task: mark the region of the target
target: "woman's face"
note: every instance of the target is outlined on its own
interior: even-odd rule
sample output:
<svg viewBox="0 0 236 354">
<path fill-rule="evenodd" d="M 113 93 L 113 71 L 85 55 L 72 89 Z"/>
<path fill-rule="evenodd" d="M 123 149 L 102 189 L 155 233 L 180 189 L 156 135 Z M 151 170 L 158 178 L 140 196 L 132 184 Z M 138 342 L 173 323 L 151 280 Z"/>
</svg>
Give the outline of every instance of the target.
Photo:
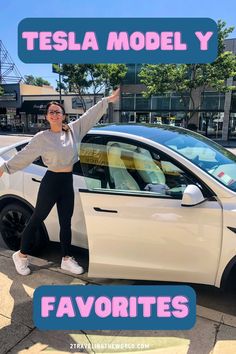
<svg viewBox="0 0 236 354">
<path fill-rule="evenodd" d="M 64 119 L 64 114 L 60 106 L 53 104 L 49 106 L 46 116 L 46 118 L 50 124 L 51 125 L 62 125 L 62 123 Z"/>
</svg>

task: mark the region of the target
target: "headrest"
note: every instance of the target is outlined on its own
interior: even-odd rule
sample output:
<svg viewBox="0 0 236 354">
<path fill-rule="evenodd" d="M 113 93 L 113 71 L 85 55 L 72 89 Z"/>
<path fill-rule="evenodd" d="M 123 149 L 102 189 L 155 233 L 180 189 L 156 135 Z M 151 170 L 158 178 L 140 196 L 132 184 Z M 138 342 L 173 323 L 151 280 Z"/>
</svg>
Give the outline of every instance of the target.
<svg viewBox="0 0 236 354">
<path fill-rule="evenodd" d="M 108 156 L 110 157 L 111 155 L 115 155 L 115 157 L 121 157 L 121 149 L 119 145 L 117 144 L 113 144 L 115 145 L 111 145 L 108 151 Z"/>
</svg>

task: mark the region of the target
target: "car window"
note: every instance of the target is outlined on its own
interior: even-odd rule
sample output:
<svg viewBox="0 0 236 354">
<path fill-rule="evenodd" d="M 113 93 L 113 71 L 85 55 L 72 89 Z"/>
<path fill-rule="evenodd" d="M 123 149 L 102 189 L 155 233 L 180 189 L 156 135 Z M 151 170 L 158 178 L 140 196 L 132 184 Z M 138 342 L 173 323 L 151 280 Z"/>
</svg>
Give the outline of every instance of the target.
<svg viewBox="0 0 236 354">
<path fill-rule="evenodd" d="M 198 180 L 188 172 L 176 165 L 171 159 L 159 152 L 146 146 L 119 140 L 111 139 L 102 140 L 90 138 L 90 140 L 82 142 L 81 146 L 80 155 L 81 165 L 87 186 L 89 190 L 128 194 L 132 195 L 157 196 L 165 198 L 174 198 L 181 199 L 184 191 L 188 184 L 197 184 L 201 189 L 202 187 Z"/>
<path fill-rule="evenodd" d="M 103 138 L 99 137 L 86 135 L 82 141 L 80 148 L 80 160 L 81 170 L 85 178 L 86 183 L 88 190 L 99 189 L 105 189 L 109 187 L 107 183 L 108 179 L 108 167 L 106 161 L 105 148 L 103 144 Z"/>
<path fill-rule="evenodd" d="M 41 156 L 39 157 L 33 161 L 33 164 L 36 165 L 41 166 L 46 168 L 48 167 L 44 164 L 42 159 Z"/>
<path fill-rule="evenodd" d="M 229 189 L 236 192 L 236 156 L 218 144 L 198 134 L 189 131 L 183 130 L 183 132 L 175 131 L 168 132 L 168 131 L 153 138 L 153 140 L 158 142 L 180 154 L 206 172 Z"/>
<path fill-rule="evenodd" d="M 18 145 L 16 148 L 17 151 L 21 151 L 28 143 L 23 143 L 25 144 Z"/>
<path fill-rule="evenodd" d="M 80 161 L 79 161 L 75 163 L 73 167 L 73 174 L 76 175 L 82 176 L 83 174 L 81 167 L 81 165 Z"/>
</svg>

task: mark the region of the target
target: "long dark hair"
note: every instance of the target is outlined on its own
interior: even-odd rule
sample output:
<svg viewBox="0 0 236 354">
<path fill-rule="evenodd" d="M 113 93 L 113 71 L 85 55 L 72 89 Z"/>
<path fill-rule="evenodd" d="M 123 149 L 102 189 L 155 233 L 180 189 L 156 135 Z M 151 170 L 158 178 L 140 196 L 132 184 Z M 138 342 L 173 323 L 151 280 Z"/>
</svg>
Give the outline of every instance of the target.
<svg viewBox="0 0 236 354">
<path fill-rule="evenodd" d="M 52 101 L 48 103 L 45 110 L 45 116 L 46 116 L 51 105 L 56 105 L 61 108 L 61 109 L 63 113 L 63 115 L 66 115 L 64 106 L 60 103 L 56 101 Z M 62 123 L 62 130 L 68 132 L 70 129 L 69 125 L 66 123 Z"/>
</svg>

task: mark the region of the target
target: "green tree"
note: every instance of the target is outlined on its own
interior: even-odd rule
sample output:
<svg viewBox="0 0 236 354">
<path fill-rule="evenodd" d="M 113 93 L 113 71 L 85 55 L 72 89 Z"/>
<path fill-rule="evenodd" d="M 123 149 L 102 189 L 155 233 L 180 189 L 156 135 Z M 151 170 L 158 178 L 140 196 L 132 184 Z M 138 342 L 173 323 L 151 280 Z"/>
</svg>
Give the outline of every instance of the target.
<svg viewBox="0 0 236 354">
<path fill-rule="evenodd" d="M 0 87 L 0 96 L 3 95 L 4 91 L 1 85 Z"/>
<path fill-rule="evenodd" d="M 37 86 L 41 86 L 46 85 L 50 86 L 50 83 L 46 80 L 41 77 L 35 77 L 32 75 L 25 75 L 24 78 L 25 84 Z"/>
<path fill-rule="evenodd" d="M 60 85 L 63 92 L 74 92 L 79 98 L 82 105 L 84 111 L 86 111 L 86 106 L 84 96 L 88 94 L 93 94 L 95 104 L 95 98 L 96 94 L 103 92 L 108 92 L 112 88 L 114 88 L 120 84 L 122 80 L 126 75 L 127 69 L 126 65 L 122 64 L 64 64 L 60 67 L 59 65 L 55 64 L 53 66 L 53 70 L 56 71 L 62 75 L 62 80 L 61 84 L 57 80 L 57 90 L 60 90 Z"/>
<path fill-rule="evenodd" d="M 233 30 L 234 27 L 227 28 L 225 22 L 219 19 L 218 24 L 218 55 L 216 59 L 213 63 L 205 64 L 172 64 L 146 65 L 142 66 L 141 71 L 139 75 L 142 83 L 146 84 L 146 91 L 143 92 L 143 96 L 147 98 L 154 94 L 163 94 L 174 92 L 179 95 L 186 111 L 190 110 L 186 117 L 186 126 L 188 123 L 199 108 L 199 99 L 197 100 L 196 91 L 199 90 L 203 93 L 208 86 L 219 92 L 224 92 L 235 89 L 235 87 L 227 86 L 226 81 L 228 78 L 236 75 L 236 57 L 232 52 L 224 51 L 224 41 Z"/>
</svg>

